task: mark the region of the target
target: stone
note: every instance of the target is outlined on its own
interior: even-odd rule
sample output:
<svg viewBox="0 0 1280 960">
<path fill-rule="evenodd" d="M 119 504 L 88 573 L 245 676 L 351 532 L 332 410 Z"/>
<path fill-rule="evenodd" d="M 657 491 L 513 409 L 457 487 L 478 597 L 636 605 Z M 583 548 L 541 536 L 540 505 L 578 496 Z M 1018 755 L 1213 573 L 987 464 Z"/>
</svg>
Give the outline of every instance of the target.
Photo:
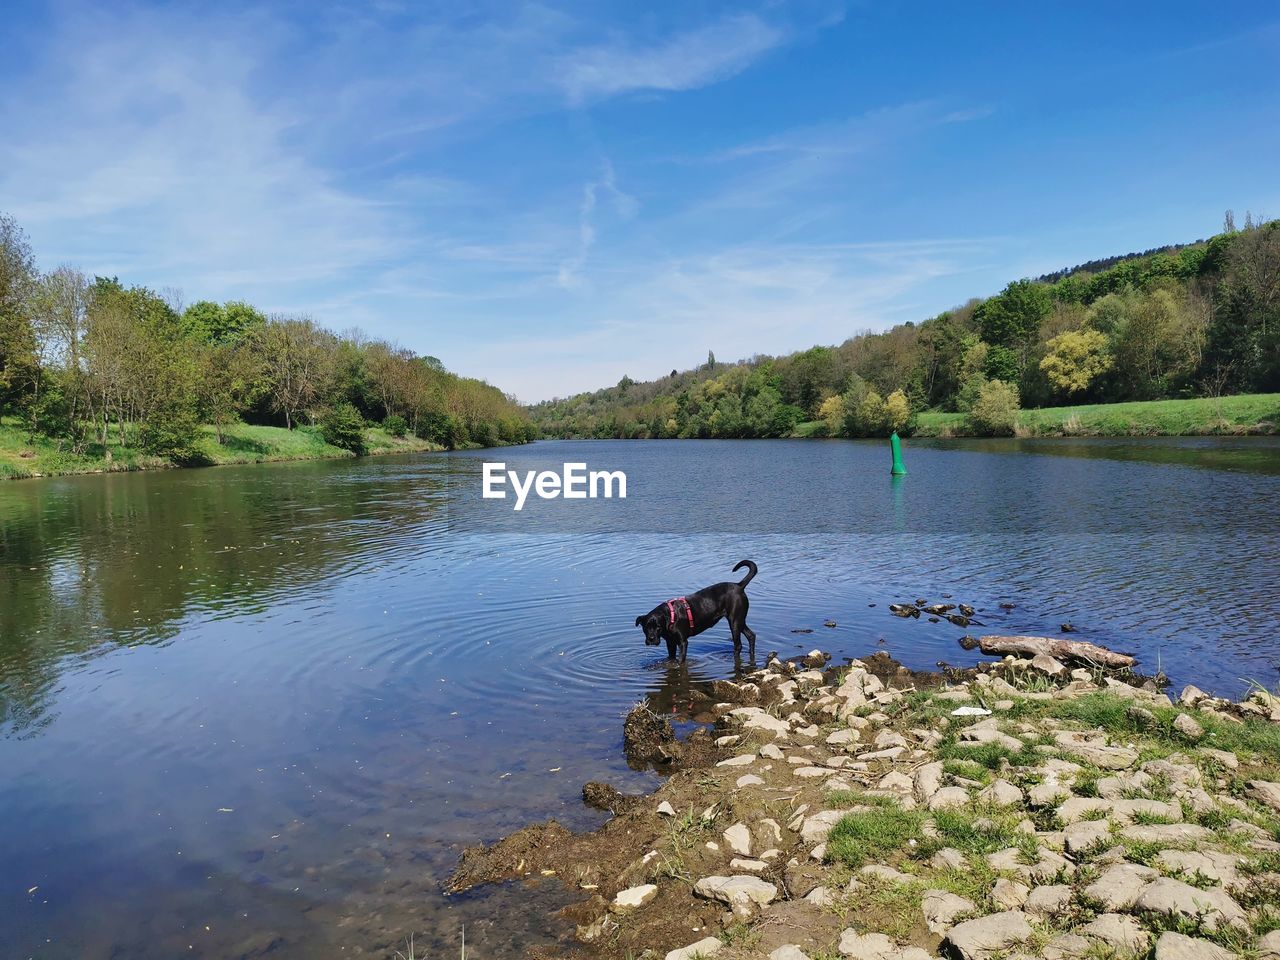
<svg viewBox="0 0 1280 960">
<path fill-rule="evenodd" d="M 958 917 L 973 913 L 977 908 L 971 901 L 943 890 L 933 889 L 924 892 L 922 900 L 922 909 L 927 928 L 934 933 L 941 934 L 953 926 Z"/>
<path fill-rule="evenodd" d="M 967 868 L 967 859 L 961 851 L 950 847 L 941 849 L 930 859 L 930 865 L 936 869 L 963 870 Z"/>
<path fill-rule="evenodd" d="M 819 907 L 824 907 L 834 903 L 834 898 L 829 888 L 822 886 L 817 886 L 802 898 L 809 903 Z"/>
<path fill-rule="evenodd" d="M 769 960 L 809 960 L 808 956 L 797 946 L 792 944 L 789 944 L 778 947 L 769 954 Z"/>
<path fill-rule="evenodd" d="M 1173 824 L 1132 825 L 1122 828 L 1121 835 L 1124 839 L 1148 843 L 1163 844 L 1174 844 L 1188 842 L 1203 842 L 1212 839 L 1212 832 L 1206 828 L 1196 824 L 1177 823 Z"/>
<path fill-rule="evenodd" d="M 1224 886 L 1231 886 L 1240 878 L 1236 866 L 1240 858 L 1230 854 L 1213 851 L 1198 852 L 1194 851 L 1165 850 L 1156 855 L 1156 866 L 1168 873 L 1179 874 L 1192 878 L 1200 877 Z"/>
<path fill-rule="evenodd" d="M 1236 770 L 1239 766 L 1239 760 L 1232 752 L 1206 748 L 1201 750 L 1202 755 L 1220 764 L 1225 768 L 1231 770 Z"/>
<path fill-rule="evenodd" d="M 775 736 L 785 736 L 790 733 L 791 727 L 787 721 L 775 717 L 756 707 L 743 707 L 732 710 L 731 714 L 738 717 L 743 728 L 758 730 L 771 733 Z"/>
<path fill-rule="evenodd" d="M 1259 938 L 1257 945 L 1258 960 L 1280 960 L 1280 930 L 1274 930 Z"/>
<path fill-rule="evenodd" d="M 1021 752 L 1026 745 L 1020 740 L 995 728 L 976 725 L 965 729 L 960 734 L 958 742 L 959 746 L 966 746 L 975 747 L 994 743 L 1014 753 Z"/>
<path fill-rule="evenodd" d="M 1049 676 L 1058 676 L 1066 671 L 1065 666 L 1058 660 L 1045 654 L 1038 654 L 1030 660 L 1030 668 L 1036 670 Z"/>
<path fill-rule="evenodd" d="M 1195 741 L 1199 740 L 1204 736 L 1205 732 L 1202 726 L 1188 714 L 1182 713 L 1175 718 L 1173 724 L 1173 728 L 1190 740 Z"/>
<path fill-rule="evenodd" d="M 1055 742 L 1062 748 L 1086 761 L 1104 769 L 1117 770 L 1129 769 L 1137 763 L 1138 753 L 1131 748 L 1107 744 L 1105 737 L 1080 731 L 1066 730 L 1054 734 Z"/>
<path fill-rule="evenodd" d="M 1251 780 L 1248 786 L 1248 795 L 1253 799 L 1277 812 L 1280 812 L 1280 783 L 1261 780 Z"/>
<path fill-rule="evenodd" d="M 722 836 L 732 851 L 743 856 L 749 856 L 751 852 L 751 833 L 744 823 L 736 823 L 723 831 Z"/>
<path fill-rule="evenodd" d="M 782 829 L 776 820 L 769 818 L 763 818 L 757 822 L 753 832 L 755 837 L 761 841 L 762 845 L 781 844 L 783 840 Z"/>
<path fill-rule="evenodd" d="M 860 732 L 856 730 L 846 728 L 831 733 L 825 740 L 826 744 L 833 746 L 843 746 L 857 743 L 860 739 Z"/>
<path fill-rule="evenodd" d="M 1031 889 L 1022 883 L 1002 877 L 996 880 L 992 887 L 991 898 L 996 905 L 1008 910 L 1020 908 L 1026 903 Z"/>
<path fill-rule="evenodd" d="M 1112 802 L 1112 814 L 1122 824 L 1129 824 L 1139 815 L 1174 822 L 1183 821 L 1183 813 L 1181 804 L 1139 798 L 1137 799 L 1120 799 Z"/>
<path fill-rule="evenodd" d="M 1039 807 L 1055 806 L 1070 797 L 1070 788 L 1066 784 L 1047 780 L 1031 786 L 1028 791 L 1028 799 L 1032 806 Z"/>
<path fill-rule="evenodd" d="M 1118 952 L 1136 954 L 1145 950 L 1149 943 L 1150 936 L 1142 925 L 1132 917 L 1114 913 L 1107 913 L 1099 916 L 1080 930 L 1083 935 L 1099 940 L 1114 948 Z"/>
<path fill-rule="evenodd" d="M 759 754 L 762 758 L 774 760 L 780 760 L 784 759 L 784 755 L 781 749 L 774 744 L 770 743 L 763 746 L 759 749 Z"/>
<path fill-rule="evenodd" d="M 1087 938 L 1078 934 L 1064 933 L 1050 939 L 1043 949 L 1042 955 L 1045 960 L 1085 960 L 1096 948 L 1095 943 Z"/>
<path fill-rule="evenodd" d="M 929 810 L 938 810 L 966 806 L 969 802 L 969 796 L 968 791 L 960 787 L 946 787 L 938 790 L 931 796 L 927 805 Z"/>
<path fill-rule="evenodd" d="M 872 877 L 895 884 L 910 884 L 915 878 L 910 875 L 883 864 L 871 864 L 862 867 L 859 873 L 864 876 Z"/>
<path fill-rule="evenodd" d="M 1106 842 L 1110 834 L 1110 825 L 1108 821 L 1081 821 L 1068 825 L 1063 832 L 1064 846 L 1068 853 L 1077 854 L 1090 850 Z"/>
<path fill-rule="evenodd" d="M 765 781 L 761 778 L 753 774 L 746 774 L 736 780 L 736 788 L 741 789 L 750 786 L 764 785 Z"/>
<path fill-rule="evenodd" d="M 1147 885 L 1158 877 L 1158 873 L 1150 867 L 1126 862 L 1109 867 L 1095 881 L 1084 888 L 1083 893 L 1086 899 L 1099 905 L 1107 912 L 1127 911 L 1137 900 Z"/>
<path fill-rule="evenodd" d="M 990 803 L 1000 806 L 1008 806 L 1021 805 L 1024 799 L 1022 791 L 1016 786 L 1004 779 L 997 779 L 978 793 L 977 799 L 982 802 Z"/>
<path fill-rule="evenodd" d="M 757 757 L 753 754 L 744 754 L 720 761 L 715 765 L 718 767 L 726 767 L 745 766 L 754 762 Z"/>
<path fill-rule="evenodd" d="M 994 955 L 1007 953 L 1013 947 L 1031 938 L 1034 932 L 1025 915 L 1019 911 L 1008 911 L 966 921 L 953 928 L 947 933 L 946 942 L 965 960 L 986 960 Z"/>
<path fill-rule="evenodd" d="M 817 843 L 825 840 L 832 827 L 850 811 L 829 810 L 817 813 L 804 819 L 800 831 L 802 839 L 807 843 Z"/>
<path fill-rule="evenodd" d="M 797 777 L 805 779 L 817 779 L 831 775 L 831 769 L 824 767 L 808 766 L 793 768 L 793 774 Z"/>
<path fill-rule="evenodd" d="M 695 894 L 704 898 L 717 900 L 729 906 L 737 916 L 751 916 L 762 906 L 771 902 L 778 896 L 778 888 L 773 884 L 754 876 L 735 875 L 735 876 L 712 876 L 701 879 L 693 886 Z"/>
<path fill-rule="evenodd" d="M 858 960 L 889 960 L 896 951 L 896 946 L 890 938 L 879 933 L 858 934 L 854 929 L 847 929 L 842 932 L 837 948 L 841 954 Z"/>
<path fill-rule="evenodd" d="M 1226 926 L 1248 931 L 1248 924 L 1244 911 L 1227 893 L 1219 888 L 1199 889 L 1174 878 L 1160 877 L 1145 887 L 1133 905 L 1134 911 L 1147 912 L 1173 918 L 1184 917 L 1200 923 L 1207 932 L 1214 932 Z"/>
<path fill-rule="evenodd" d="M 688 946 L 671 951 L 666 954 L 665 960 L 694 960 L 698 957 L 709 957 L 720 951 L 725 945 L 723 941 L 716 937 L 707 937 Z"/>
<path fill-rule="evenodd" d="M 736 857 L 730 860 L 730 868 L 736 870 L 742 870 L 757 873 L 763 872 L 768 866 L 767 862 L 761 859 L 756 859 L 738 858 Z"/>
<path fill-rule="evenodd" d="M 657 813 L 663 816 L 673 817 L 677 814 L 674 808 L 669 802 L 664 800 L 657 806 Z"/>
<path fill-rule="evenodd" d="M 1110 812 L 1113 802 L 1102 798 L 1072 796 L 1059 807 L 1056 812 L 1058 819 L 1066 825 L 1081 820 L 1088 815 L 1097 812 Z"/>
<path fill-rule="evenodd" d="M 894 771 L 882 778 L 878 786 L 882 790 L 887 790 L 899 794 L 911 794 L 914 789 L 914 782 L 912 778 L 902 773 Z"/>
<path fill-rule="evenodd" d="M 653 884 L 644 884 L 619 891 L 612 902 L 612 909 L 619 912 L 636 909 L 645 905 L 655 898 L 659 889 Z"/>
<path fill-rule="evenodd" d="M 940 787 L 943 774 L 943 762 L 930 762 L 917 769 L 914 776 L 914 790 L 916 798 L 921 802 L 927 803 Z"/>
<path fill-rule="evenodd" d="M 1203 701 L 1210 699 L 1208 694 L 1194 685 L 1188 685 L 1183 688 L 1179 697 L 1179 703 L 1186 706 L 1194 706 Z"/>
<path fill-rule="evenodd" d="M 1160 936 L 1155 949 L 1155 960 L 1238 960 L 1237 955 L 1212 942 L 1184 935 L 1171 931 L 1166 931 Z"/>
<path fill-rule="evenodd" d="M 1023 908 L 1026 912 L 1041 917 L 1046 917 L 1059 914 L 1065 909 L 1072 899 L 1073 892 L 1071 887 L 1066 885 L 1047 885 L 1033 888 L 1025 901 Z"/>
</svg>

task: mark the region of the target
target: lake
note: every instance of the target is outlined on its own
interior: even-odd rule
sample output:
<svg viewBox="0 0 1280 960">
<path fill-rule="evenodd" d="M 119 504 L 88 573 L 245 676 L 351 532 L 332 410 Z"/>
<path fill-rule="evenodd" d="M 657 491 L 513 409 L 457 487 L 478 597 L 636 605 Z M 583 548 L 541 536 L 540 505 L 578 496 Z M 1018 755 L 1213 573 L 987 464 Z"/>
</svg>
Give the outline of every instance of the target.
<svg viewBox="0 0 1280 960">
<path fill-rule="evenodd" d="M 842 657 L 884 649 L 912 667 L 973 663 L 951 624 L 893 618 L 888 603 L 949 595 L 981 609 L 979 633 L 1056 633 L 1069 620 L 1079 637 L 1140 654 L 1140 668 L 1227 695 L 1279 679 L 1280 443 L 1276 438 L 906 442 L 907 477 L 891 481 L 886 443 L 797 441 L 550 442 L 494 451 L 7 482 L 0 493 L 0 957 L 97 958 L 392 956 L 412 933 L 419 954 L 456 953 L 463 928 L 477 956 L 513 956 L 566 933 L 549 915 L 572 898 L 555 880 L 446 898 L 439 891 L 463 846 L 550 816 L 578 829 L 600 822 L 579 800 L 583 781 L 604 778 L 629 791 L 652 787 L 654 774 L 628 770 L 621 755 L 621 716 L 644 695 L 679 712 L 690 684 L 735 673 L 734 655 L 723 624 L 692 642 L 686 671 L 645 645 L 633 619 L 660 601 L 725 578 L 743 557 L 761 567 L 748 592 L 759 657 L 820 647 Z M 567 460 L 627 472 L 626 500 L 529 500 L 522 511 L 478 495 L 486 458 L 520 469 L 557 469 Z"/>
</svg>

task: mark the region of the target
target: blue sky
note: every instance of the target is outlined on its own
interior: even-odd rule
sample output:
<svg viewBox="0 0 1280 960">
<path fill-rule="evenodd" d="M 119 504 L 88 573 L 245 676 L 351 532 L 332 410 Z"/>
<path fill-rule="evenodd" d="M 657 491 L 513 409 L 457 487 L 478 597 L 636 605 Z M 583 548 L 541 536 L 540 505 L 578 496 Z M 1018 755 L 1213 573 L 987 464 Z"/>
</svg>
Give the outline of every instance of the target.
<svg viewBox="0 0 1280 960">
<path fill-rule="evenodd" d="M 65 263 L 199 299 L 247 299 L 272 312 L 309 315 L 338 331 L 356 325 L 534 400 L 692 366 L 713 350 L 720 359 L 788 351 L 927 316 L 1016 279 L 1101 256 L 1212 234 L 1228 208 L 1280 215 L 1280 10 L 1268 3 L 763 3 L 547 4 L 295 2 L 270 4 L 8 3 L 0 64 L 0 207 L 26 227 L 43 267 Z"/>
</svg>

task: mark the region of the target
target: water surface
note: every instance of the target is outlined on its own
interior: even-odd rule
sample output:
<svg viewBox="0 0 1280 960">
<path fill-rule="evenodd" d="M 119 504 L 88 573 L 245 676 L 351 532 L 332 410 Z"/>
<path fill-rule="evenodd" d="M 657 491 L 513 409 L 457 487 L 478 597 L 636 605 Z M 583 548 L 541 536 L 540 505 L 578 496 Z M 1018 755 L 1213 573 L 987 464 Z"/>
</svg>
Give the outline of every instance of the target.
<svg viewBox="0 0 1280 960">
<path fill-rule="evenodd" d="M 908 478 L 891 482 L 884 444 L 845 442 L 555 442 L 499 451 L 12 482 L 0 486 L 0 957 L 390 956 L 410 933 L 430 953 L 456 949 L 462 926 L 479 956 L 506 956 L 565 933 L 547 914 L 568 897 L 555 882 L 445 899 L 439 891 L 462 846 L 551 815 L 582 829 L 599 820 L 578 801 L 582 782 L 601 778 L 638 791 L 654 781 L 621 762 L 620 716 L 645 694 L 677 707 L 690 682 L 731 675 L 736 667 L 725 628 L 693 640 L 688 671 L 673 669 L 642 641 L 633 619 L 659 601 L 727 577 L 739 558 L 755 558 L 762 572 L 749 588 L 760 653 L 822 647 L 849 656 L 884 648 L 914 667 L 970 662 L 952 625 L 891 618 L 888 602 L 949 594 L 983 609 L 988 632 L 1054 633 L 1068 619 L 1082 637 L 1139 653 L 1144 667 L 1224 693 L 1239 693 L 1248 678 L 1275 684 L 1280 651 L 1274 639 L 1280 578 L 1280 442 L 1248 438 L 1138 441 L 995 441 L 907 443 Z M 627 501 L 531 501 L 524 512 L 478 498 L 480 463 L 499 458 L 522 470 L 578 460 L 628 473 Z"/>
</svg>

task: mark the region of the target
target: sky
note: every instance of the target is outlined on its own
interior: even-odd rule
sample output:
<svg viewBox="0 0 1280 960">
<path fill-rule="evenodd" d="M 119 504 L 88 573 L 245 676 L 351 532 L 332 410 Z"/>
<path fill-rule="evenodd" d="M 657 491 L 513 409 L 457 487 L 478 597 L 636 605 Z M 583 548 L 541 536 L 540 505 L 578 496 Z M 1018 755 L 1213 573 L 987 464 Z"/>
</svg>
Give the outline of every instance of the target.
<svg viewBox="0 0 1280 960">
<path fill-rule="evenodd" d="M 308 316 L 339 332 L 357 326 L 533 402 L 704 362 L 783 353 L 927 317 L 1016 280 L 1100 257 L 1205 237 L 1221 229 L 1225 210 L 1280 216 L 1280 9 L 1269 3 L 928 3 L 814 2 L 583 4 L 354 2 L 90 3 L 7 2 L 0 62 L 0 208 L 25 227 L 42 268 L 66 264 L 196 300 L 247 300 L 271 313 Z"/>
</svg>

